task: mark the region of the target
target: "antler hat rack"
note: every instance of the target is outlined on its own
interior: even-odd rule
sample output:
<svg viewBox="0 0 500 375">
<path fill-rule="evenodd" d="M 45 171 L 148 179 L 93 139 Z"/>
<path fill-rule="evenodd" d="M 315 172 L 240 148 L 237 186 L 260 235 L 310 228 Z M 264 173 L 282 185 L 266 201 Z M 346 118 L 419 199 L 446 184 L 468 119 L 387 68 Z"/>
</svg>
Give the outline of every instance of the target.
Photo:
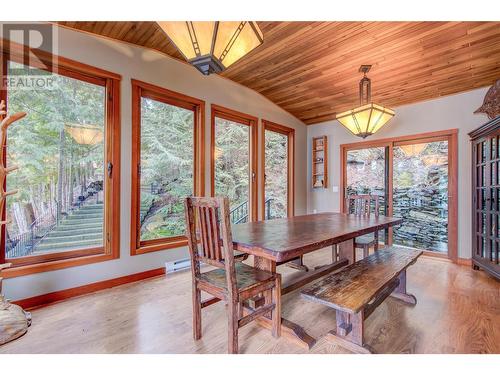
<svg viewBox="0 0 500 375">
<path fill-rule="evenodd" d="M 31 314 L 25 311 L 19 306 L 13 304 L 6 300 L 2 293 L 2 271 L 10 267 L 12 265 L 8 263 L 4 264 L 0 264 L 0 345 L 13 340 L 25 334 L 28 328 L 31 324 Z M 18 169 L 18 166 L 6 167 L 4 162 L 6 149 L 7 133 L 9 126 L 26 116 L 26 112 L 20 112 L 10 115 L 7 114 L 4 101 L 0 101 L 0 171 L 0 216 L 4 211 L 7 196 L 16 194 L 18 190 L 5 191 L 5 181 L 8 174 Z M 0 220 L 0 229 L 9 222 Z M 0 231 L 0 237 L 4 233 Z"/>
</svg>

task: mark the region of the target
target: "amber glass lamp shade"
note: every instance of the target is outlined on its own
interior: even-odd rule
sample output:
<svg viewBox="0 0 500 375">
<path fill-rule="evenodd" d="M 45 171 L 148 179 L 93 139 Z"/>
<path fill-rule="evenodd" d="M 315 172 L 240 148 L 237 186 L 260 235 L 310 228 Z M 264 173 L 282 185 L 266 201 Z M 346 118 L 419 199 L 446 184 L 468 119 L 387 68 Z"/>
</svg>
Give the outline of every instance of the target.
<svg viewBox="0 0 500 375">
<path fill-rule="evenodd" d="M 382 128 L 396 113 L 392 110 L 374 103 L 369 103 L 347 111 L 337 114 L 336 119 L 353 134 L 360 137 L 365 138 L 368 136 L 373 134 Z"/>
<path fill-rule="evenodd" d="M 263 43 L 263 35 L 256 22 L 240 21 L 178 21 L 174 22 L 158 22 L 158 24 L 172 42 L 188 62 L 194 66 L 201 72 L 206 75 L 221 72 L 245 55 Z"/>
<path fill-rule="evenodd" d="M 400 148 L 407 157 L 411 157 L 420 155 L 423 150 L 427 147 L 427 144 L 423 143 L 419 144 L 415 144 L 403 145 L 399 146 Z"/>
</svg>

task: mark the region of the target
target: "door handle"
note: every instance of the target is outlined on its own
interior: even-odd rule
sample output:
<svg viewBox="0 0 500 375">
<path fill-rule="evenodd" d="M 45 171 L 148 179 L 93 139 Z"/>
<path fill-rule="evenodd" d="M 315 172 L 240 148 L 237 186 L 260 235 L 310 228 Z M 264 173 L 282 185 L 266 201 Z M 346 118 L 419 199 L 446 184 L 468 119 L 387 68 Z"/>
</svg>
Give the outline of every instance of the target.
<svg viewBox="0 0 500 375">
<path fill-rule="evenodd" d="M 110 162 L 108 162 L 107 165 L 107 169 L 108 177 L 111 178 L 112 176 L 113 164 Z"/>
</svg>

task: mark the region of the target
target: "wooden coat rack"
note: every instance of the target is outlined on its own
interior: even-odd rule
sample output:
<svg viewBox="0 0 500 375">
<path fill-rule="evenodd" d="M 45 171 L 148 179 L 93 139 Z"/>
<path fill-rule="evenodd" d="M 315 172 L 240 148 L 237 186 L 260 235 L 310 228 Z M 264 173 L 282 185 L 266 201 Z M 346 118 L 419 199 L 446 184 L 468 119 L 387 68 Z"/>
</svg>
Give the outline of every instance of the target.
<svg viewBox="0 0 500 375">
<path fill-rule="evenodd" d="M 20 307 L 9 302 L 2 294 L 2 271 L 11 266 L 11 264 L 7 263 L 5 264 L 0 264 L 0 345 L 13 340 L 25 334 L 28 328 L 31 324 L 31 314 L 25 311 Z M 6 197 L 17 193 L 17 190 L 5 191 L 5 182 L 8 174 L 18 169 L 17 166 L 5 167 L 5 158 L 7 135 L 7 131 L 9 126 L 26 116 L 26 112 L 19 112 L 12 115 L 7 115 L 4 101 L 0 101 L 0 106 L 0 165 L 0 214 L 4 212 Z M 7 224 L 7 221 L 0 220 L 0 239 L 2 234 L 2 226 Z"/>
</svg>

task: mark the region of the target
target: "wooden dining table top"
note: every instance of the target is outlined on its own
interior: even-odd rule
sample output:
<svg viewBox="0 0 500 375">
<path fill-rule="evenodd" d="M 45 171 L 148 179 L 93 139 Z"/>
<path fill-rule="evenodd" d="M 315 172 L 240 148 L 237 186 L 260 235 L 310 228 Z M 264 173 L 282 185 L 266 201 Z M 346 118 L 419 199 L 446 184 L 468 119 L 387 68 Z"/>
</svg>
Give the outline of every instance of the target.
<svg viewBox="0 0 500 375">
<path fill-rule="evenodd" d="M 232 226 L 232 236 L 235 249 L 249 254 L 266 258 L 278 262 L 284 262 L 318 249 L 349 240 L 356 237 L 390 227 L 401 223 L 403 219 L 381 215 L 377 216 L 363 217 L 339 213 L 328 212 L 315 214 L 304 215 L 287 218 L 244 223 Z"/>
</svg>

